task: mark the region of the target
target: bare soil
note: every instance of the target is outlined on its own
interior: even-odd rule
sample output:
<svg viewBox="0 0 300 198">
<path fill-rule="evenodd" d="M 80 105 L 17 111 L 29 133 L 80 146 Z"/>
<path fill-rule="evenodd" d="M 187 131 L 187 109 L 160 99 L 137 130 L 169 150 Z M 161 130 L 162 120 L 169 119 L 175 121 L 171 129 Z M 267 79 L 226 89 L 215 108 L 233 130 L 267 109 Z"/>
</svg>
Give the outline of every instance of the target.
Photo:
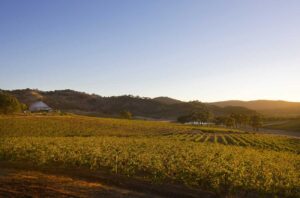
<svg viewBox="0 0 300 198">
<path fill-rule="evenodd" d="M 170 184 L 155 184 L 146 181 L 128 177 L 101 172 L 97 172 L 84 169 L 68 169 L 57 167 L 47 167 L 39 168 L 26 164 L 6 162 L 0 162 L 0 197 L 110 197 L 115 198 L 130 197 L 134 198 L 147 197 L 206 197 L 217 197 L 213 193 L 197 190 L 180 185 Z"/>
</svg>

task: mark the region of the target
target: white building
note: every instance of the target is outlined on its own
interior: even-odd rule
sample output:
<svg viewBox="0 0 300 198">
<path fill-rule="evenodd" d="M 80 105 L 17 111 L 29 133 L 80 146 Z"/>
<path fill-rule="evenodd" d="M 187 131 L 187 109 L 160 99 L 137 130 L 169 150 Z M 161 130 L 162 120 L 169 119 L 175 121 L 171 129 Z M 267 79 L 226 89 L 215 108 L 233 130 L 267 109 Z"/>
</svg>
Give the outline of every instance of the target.
<svg viewBox="0 0 300 198">
<path fill-rule="evenodd" d="M 32 103 L 29 108 L 29 109 L 31 112 L 46 111 L 52 111 L 52 107 L 51 109 L 48 105 L 41 101 L 37 101 L 37 102 Z"/>
</svg>

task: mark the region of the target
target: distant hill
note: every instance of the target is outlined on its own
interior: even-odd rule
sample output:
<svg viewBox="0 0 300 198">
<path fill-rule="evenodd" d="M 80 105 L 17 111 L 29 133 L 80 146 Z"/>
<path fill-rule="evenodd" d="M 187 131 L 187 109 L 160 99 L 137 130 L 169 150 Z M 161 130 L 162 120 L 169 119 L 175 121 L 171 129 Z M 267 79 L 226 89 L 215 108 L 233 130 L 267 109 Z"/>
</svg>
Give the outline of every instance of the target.
<svg viewBox="0 0 300 198">
<path fill-rule="evenodd" d="M 300 114 L 300 102 L 277 101 L 271 100 L 262 100 L 246 101 L 232 100 L 228 100 L 230 101 L 225 101 L 219 102 L 209 103 L 220 107 L 231 106 L 239 106 L 254 110 L 269 116 L 299 116 Z"/>
<path fill-rule="evenodd" d="M 300 102 L 292 102 L 277 100 L 279 101 L 269 100 L 258 100 L 248 101 L 232 100 L 228 100 L 230 101 L 225 101 L 210 103 L 212 104 L 223 107 L 228 106 L 242 106 L 251 109 L 257 110 L 276 109 L 291 108 L 300 107 Z"/>
<path fill-rule="evenodd" d="M 164 104 L 175 104 L 182 103 L 182 101 L 168 97 L 157 97 L 152 99 L 154 100 Z"/>
<path fill-rule="evenodd" d="M 52 108 L 74 113 L 89 115 L 104 116 L 119 116 L 120 112 L 124 110 L 130 111 L 133 115 L 146 118 L 165 119 L 175 120 L 178 116 L 187 114 L 194 110 L 200 110 L 206 108 L 206 105 L 202 103 L 178 103 L 170 102 L 173 104 L 166 104 L 166 101 L 161 101 L 158 99 L 154 99 L 129 95 L 106 97 L 102 97 L 102 96 L 69 90 L 44 91 L 29 89 L 25 89 L 21 90 L 8 91 L 24 103 L 28 105 L 38 100 L 42 100 Z"/>
<path fill-rule="evenodd" d="M 34 89 L 23 89 L 21 90 L 6 91 L 17 97 L 19 101 L 28 105 L 36 101 L 41 100 L 53 108 L 68 112 L 87 115 L 104 116 L 119 116 L 120 112 L 124 110 L 130 111 L 133 115 L 138 117 L 171 120 L 175 120 L 180 116 L 185 115 L 197 110 L 198 111 L 206 110 L 210 111 L 213 115 L 218 116 L 222 115 L 222 116 L 237 112 L 238 113 L 245 113 L 250 114 L 255 113 L 255 111 L 242 107 L 221 107 L 211 104 L 202 103 L 198 101 L 184 102 L 174 99 L 166 97 L 159 97 L 154 99 L 142 97 L 128 95 L 107 97 L 70 90 L 42 91 Z"/>
<path fill-rule="evenodd" d="M 249 115 L 254 114 L 257 112 L 255 111 L 244 107 L 238 106 L 230 106 L 220 107 L 215 105 L 207 104 L 207 105 L 210 110 L 214 115 L 219 116 L 229 115 L 234 113 L 241 114 L 245 114 Z"/>
<path fill-rule="evenodd" d="M 278 121 L 270 122 L 264 125 L 264 128 L 280 130 L 283 130 L 296 132 L 300 132 L 300 118 L 296 119 L 293 119 L 281 121 Z"/>
</svg>

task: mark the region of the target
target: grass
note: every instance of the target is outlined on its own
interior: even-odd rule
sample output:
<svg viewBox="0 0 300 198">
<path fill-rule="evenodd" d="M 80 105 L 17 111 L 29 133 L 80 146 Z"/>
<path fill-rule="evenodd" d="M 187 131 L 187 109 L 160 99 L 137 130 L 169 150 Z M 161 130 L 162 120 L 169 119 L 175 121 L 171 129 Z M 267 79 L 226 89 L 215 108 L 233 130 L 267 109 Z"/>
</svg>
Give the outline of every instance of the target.
<svg viewBox="0 0 300 198">
<path fill-rule="evenodd" d="M 0 161 L 21 161 L 50 166 L 59 164 L 69 168 L 76 167 L 84 167 L 96 170 L 106 170 L 116 174 L 126 175 L 130 177 L 141 177 L 156 183 L 171 182 L 180 183 L 195 188 L 212 191 L 221 196 L 236 195 L 255 193 L 260 196 L 266 196 L 295 197 L 300 196 L 300 158 L 299 154 L 300 146 L 299 139 L 228 131 L 227 129 L 205 128 L 162 122 L 134 121 L 115 119 L 104 119 L 79 116 L 5 116 L 0 118 Z"/>
<path fill-rule="evenodd" d="M 264 127 L 270 129 L 282 130 L 298 132 L 300 132 L 300 119 L 291 119 L 293 120 L 289 120 L 280 122 L 269 123 L 269 124 Z"/>
</svg>

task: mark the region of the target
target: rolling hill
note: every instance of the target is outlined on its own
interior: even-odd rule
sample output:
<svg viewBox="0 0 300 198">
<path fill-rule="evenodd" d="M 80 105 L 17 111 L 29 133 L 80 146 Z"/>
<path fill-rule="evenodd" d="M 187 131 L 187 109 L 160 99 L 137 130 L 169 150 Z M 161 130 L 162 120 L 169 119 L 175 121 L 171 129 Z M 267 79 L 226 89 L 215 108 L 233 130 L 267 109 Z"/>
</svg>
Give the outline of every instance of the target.
<svg viewBox="0 0 300 198">
<path fill-rule="evenodd" d="M 175 104 L 182 103 L 182 101 L 168 97 L 157 97 L 152 99 L 154 100 L 164 104 Z"/>
<path fill-rule="evenodd" d="M 87 94 L 87 93 L 70 90 L 43 91 L 34 89 L 24 89 L 20 90 L 5 91 L 15 96 L 19 101 L 28 105 L 36 101 L 41 100 L 47 103 L 50 107 L 64 111 L 74 113 L 86 115 L 105 116 L 110 117 L 119 116 L 120 112 L 124 110 L 130 111 L 134 116 L 138 117 L 171 120 L 177 119 L 177 117 L 188 114 L 193 111 L 209 110 L 214 116 L 227 115 L 234 113 L 242 113 L 253 114 L 255 111 L 242 107 L 221 107 L 211 104 L 206 104 L 198 101 L 184 102 L 174 99 L 166 97 L 150 98 L 127 95 L 119 96 L 105 97 L 93 94 Z"/>
<path fill-rule="evenodd" d="M 297 118 L 293 119 L 279 121 L 270 122 L 266 124 L 265 124 L 264 128 L 269 129 L 282 130 L 296 132 L 300 132 L 300 118 Z"/>
<path fill-rule="evenodd" d="M 267 116 L 280 116 L 278 117 L 299 116 L 300 114 L 300 102 L 290 102 L 286 101 L 262 100 L 246 101 L 234 100 L 230 100 L 228 101 L 224 101 L 211 103 L 209 103 L 220 107 L 233 106 L 238 106 L 243 107 L 257 111 Z"/>
</svg>

